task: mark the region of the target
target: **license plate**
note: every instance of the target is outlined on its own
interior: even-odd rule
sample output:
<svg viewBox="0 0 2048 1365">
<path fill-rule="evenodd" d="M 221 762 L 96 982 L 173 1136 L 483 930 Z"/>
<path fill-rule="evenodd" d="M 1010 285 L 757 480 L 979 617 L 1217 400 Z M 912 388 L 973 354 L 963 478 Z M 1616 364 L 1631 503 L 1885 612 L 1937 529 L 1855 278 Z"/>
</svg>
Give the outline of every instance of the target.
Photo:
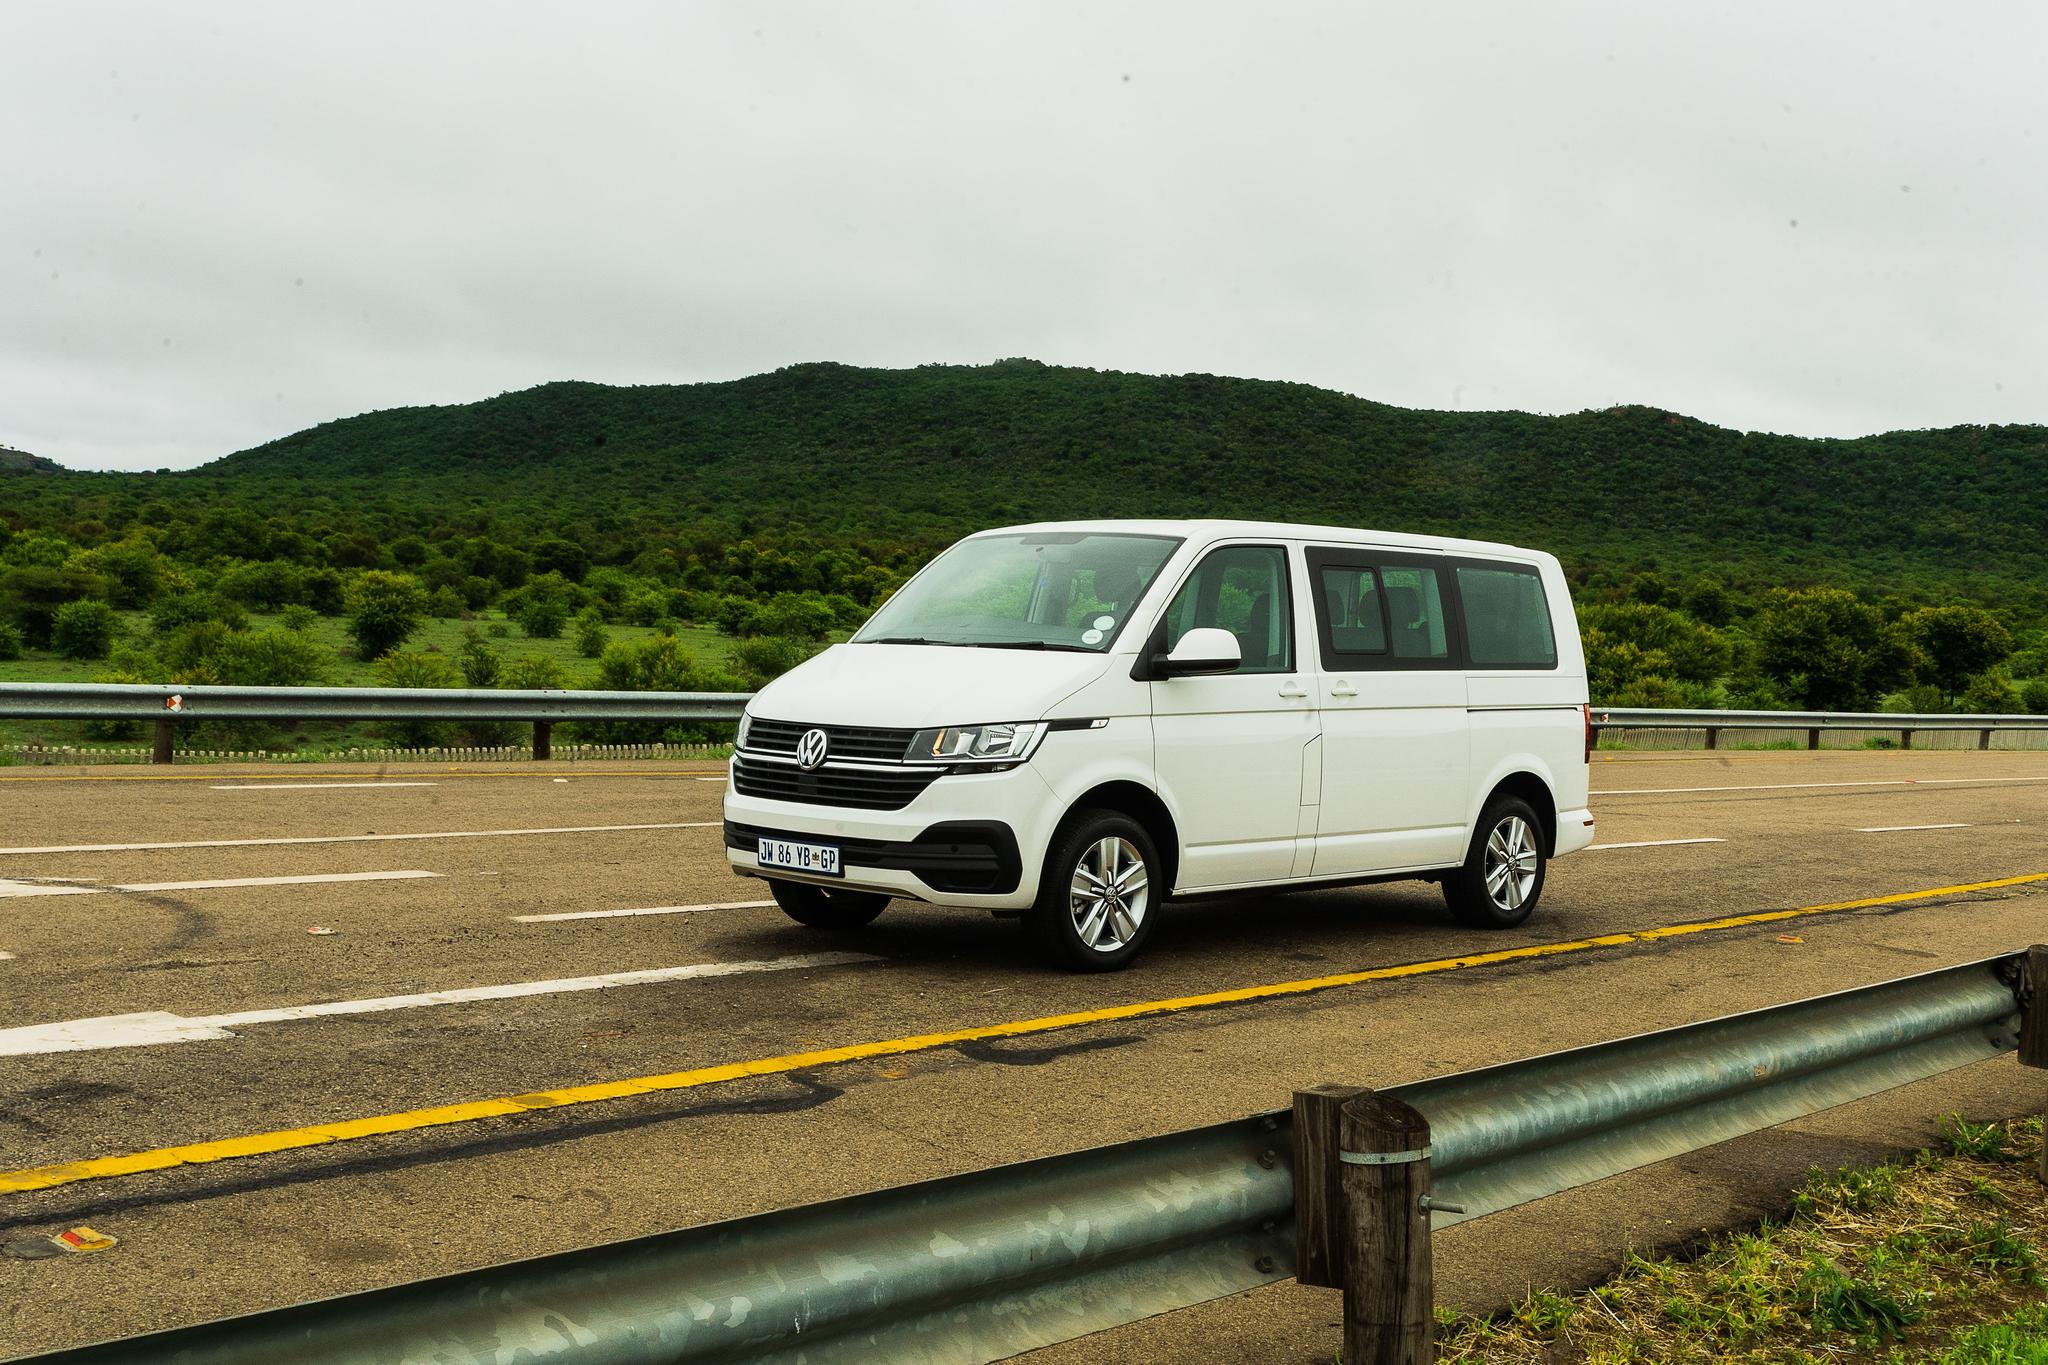
<svg viewBox="0 0 2048 1365">
<path fill-rule="evenodd" d="M 805 843 L 763 837 L 758 842 L 758 864 L 764 868 L 773 867 L 826 876 L 843 876 L 839 847 Z"/>
</svg>

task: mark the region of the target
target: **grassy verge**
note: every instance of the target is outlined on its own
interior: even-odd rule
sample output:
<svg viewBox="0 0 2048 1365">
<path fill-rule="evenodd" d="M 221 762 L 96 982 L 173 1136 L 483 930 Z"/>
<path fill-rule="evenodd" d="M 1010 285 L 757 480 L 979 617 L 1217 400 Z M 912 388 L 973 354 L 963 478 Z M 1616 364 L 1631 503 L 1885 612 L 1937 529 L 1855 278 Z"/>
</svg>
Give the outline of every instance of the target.
<svg viewBox="0 0 2048 1365">
<path fill-rule="evenodd" d="M 1631 1258 L 1616 1278 L 1578 1295 L 1538 1292 L 1510 1311 L 1477 1320 L 1440 1313 L 1439 1360 L 1477 1365 L 1647 1365 L 1651 1362 L 1753 1362 L 1757 1365 L 1817 1365 L 1820 1361 L 1927 1362 L 1931 1365 L 2048 1365 L 2048 1192 L 2035 1175 L 2042 1137 L 2040 1120 L 1975 1125 L 1952 1115 L 1944 1120 L 1944 1148 L 1880 1167 L 1811 1174 L 1786 1221 L 1715 1239 L 1689 1260 Z"/>
</svg>

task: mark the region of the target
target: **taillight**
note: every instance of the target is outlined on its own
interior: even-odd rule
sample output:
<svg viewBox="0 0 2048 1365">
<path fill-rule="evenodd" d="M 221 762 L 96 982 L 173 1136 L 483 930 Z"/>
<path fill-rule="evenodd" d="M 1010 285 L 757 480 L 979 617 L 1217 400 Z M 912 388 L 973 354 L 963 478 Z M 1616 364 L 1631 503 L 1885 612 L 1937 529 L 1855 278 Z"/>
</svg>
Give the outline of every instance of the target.
<svg viewBox="0 0 2048 1365">
<path fill-rule="evenodd" d="M 1596 743 L 1597 736 L 1590 714 L 1590 704 L 1581 707 L 1584 720 L 1584 761 L 1589 765 Z"/>
</svg>

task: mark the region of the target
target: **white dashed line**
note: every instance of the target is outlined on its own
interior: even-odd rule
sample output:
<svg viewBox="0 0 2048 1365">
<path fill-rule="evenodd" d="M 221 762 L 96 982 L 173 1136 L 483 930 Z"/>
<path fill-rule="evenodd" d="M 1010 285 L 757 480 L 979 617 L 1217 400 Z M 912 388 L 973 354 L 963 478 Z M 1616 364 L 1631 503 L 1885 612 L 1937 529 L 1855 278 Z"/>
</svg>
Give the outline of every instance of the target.
<svg viewBox="0 0 2048 1365">
<path fill-rule="evenodd" d="M 0 880 L 0 897 L 14 897 L 99 894 L 109 891 L 144 893 L 263 886 L 297 885 L 434 878 L 442 874 L 419 870 L 392 871 L 239 878 L 97 886 L 75 885 L 51 885 L 20 881 Z"/>
<path fill-rule="evenodd" d="M 259 791 L 436 787 L 439 783 L 428 781 L 368 781 L 360 782 L 255 783 L 249 784 L 213 784 L 210 789 L 218 791 Z"/>
<path fill-rule="evenodd" d="M 772 899 L 741 902 L 691 905 L 520 915 L 510 917 L 514 922 L 535 923 L 591 919 L 679 914 L 719 910 L 768 907 L 777 904 Z"/>
<path fill-rule="evenodd" d="M 710 963 L 591 976 L 454 989 L 426 993 L 256 1010 L 189 1018 L 165 1012 L 149 1012 L 75 1020 L 0 1030 L 0 1057 L 118 1048 L 235 1037 L 233 1029 L 259 1024 L 613 988 L 623 986 L 871 962 L 880 960 L 868 954 L 825 953 L 760 961 Z"/>
<path fill-rule="evenodd" d="M 342 843 L 535 836 L 719 827 L 720 821 L 701 821 L 576 827 L 554 827 L 495 830 L 317 836 L 46 846 L 0 847 L 0 855 L 25 855 L 174 850 L 179 849 L 303 845 Z"/>
<path fill-rule="evenodd" d="M 1699 837 L 1692 838 L 1595 844 L 1588 846 L 1588 851 L 1611 849 L 1626 849 L 1719 843 L 1727 841 L 1723 838 L 1717 837 Z"/>
<path fill-rule="evenodd" d="M 1880 827 L 1855 827 L 1854 832 L 1872 833 L 1917 831 L 1968 828 L 1972 826 L 1966 823 L 1943 823 L 1933 824 Z"/>
</svg>

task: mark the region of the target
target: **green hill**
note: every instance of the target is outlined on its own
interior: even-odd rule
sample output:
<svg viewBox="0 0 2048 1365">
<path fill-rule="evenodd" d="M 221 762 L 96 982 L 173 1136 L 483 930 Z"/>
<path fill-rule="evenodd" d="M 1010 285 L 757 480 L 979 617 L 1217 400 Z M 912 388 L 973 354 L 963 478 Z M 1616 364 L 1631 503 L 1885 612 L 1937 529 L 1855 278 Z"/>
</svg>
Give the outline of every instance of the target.
<svg viewBox="0 0 2048 1365">
<path fill-rule="evenodd" d="M 1195 375 L 1153 376 L 1010 362 L 883 371 L 812 363 L 727 383 L 630 387 L 561 382 L 464 405 L 389 410 L 336 420 L 177 475 L 65 475 L 0 489 L 17 523 L 83 518 L 112 531 L 127 521 L 239 503 L 318 538 L 337 530 L 380 537 L 496 532 L 569 534 L 601 561 L 628 561 L 650 536 L 807 533 L 832 539 L 935 543 L 962 529 L 1032 518 L 1149 515 L 1254 516 L 1479 536 L 1550 548 L 1581 564 L 1706 568 L 1773 581 L 1834 580 L 1881 590 L 1904 583 L 1997 599 L 2034 595 L 2048 578 L 2048 427 L 1992 425 L 1828 441 L 1736 432 L 1673 413 L 1633 406 L 1561 416 L 1408 410 L 1298 384 Z"/>
</svg>

